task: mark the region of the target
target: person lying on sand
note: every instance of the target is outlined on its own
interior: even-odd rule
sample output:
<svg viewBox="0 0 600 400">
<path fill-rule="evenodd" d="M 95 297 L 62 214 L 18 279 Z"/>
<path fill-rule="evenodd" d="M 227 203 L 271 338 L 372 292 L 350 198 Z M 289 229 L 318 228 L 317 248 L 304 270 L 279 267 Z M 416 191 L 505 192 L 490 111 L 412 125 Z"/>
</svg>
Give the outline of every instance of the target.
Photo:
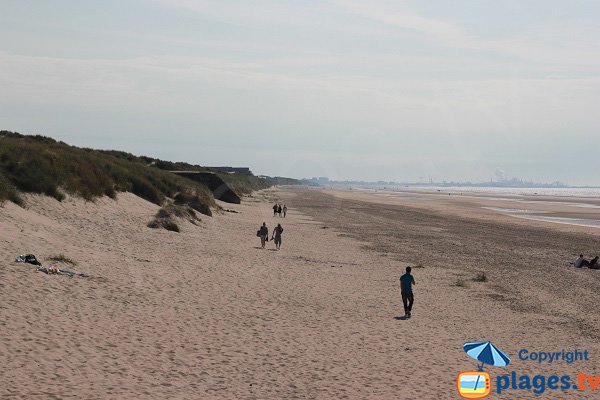
<svg viewBox="0 0 600 400">
<path fill-rule="evenodd" d="M 600 257 L 596 256 L 589 262 L 589 264 L 588 268 L 593 269 L 600 269 L 600 265 L 598 263 L 599 258 Z"/>
</svg>

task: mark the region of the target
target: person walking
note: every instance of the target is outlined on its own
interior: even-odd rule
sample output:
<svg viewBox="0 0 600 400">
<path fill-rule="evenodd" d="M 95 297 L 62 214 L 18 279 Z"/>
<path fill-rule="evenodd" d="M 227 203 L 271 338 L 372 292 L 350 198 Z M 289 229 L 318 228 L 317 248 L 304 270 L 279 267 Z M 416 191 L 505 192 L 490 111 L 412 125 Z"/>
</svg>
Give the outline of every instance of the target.
<svg viewBox="0 0 600 400">
<path fill-rule="evenodd" d="M 275 204 L 273 207 L 274 215 L 273 213 L 274 218 L 276 216 L 278 211 L 278 206 L 279 208 L 278 204 Z"/>
<path fill-rule="evenodd" d="M 282 209 L 281 205 L 278 205 L 277 212 L 280 218 L 282 215 Z"/>
<path fill-rule="evenodd" d="M 261 241 L 261 245 L 264 250 L 266 241 L 268 241 L 268 229 L 265 222 L 263 222 L 263 224 L 260 228 L 258 232 L 258 236 L 260 237 Z"/>
<path fill-rule="evenodd" d="M 287 207 L 284 203 L 283 210 L 283 216 L 285 219 L 287 212 L 288 208 Z"/>
<path fill-rule="evenodd" d="M 280 223 L 274 229 L 272 239 L 276 245 L 276 249 L 279 250 L 281 246 L 283 229 Z"/>
<path fill-rule="evenodd" d="M 411 268 L 409 265 L 406 269 L 406 273 L 400 277 L 401 294 L 404 307 L 405 314 L 405 318 L 410 318 L 413 304 L 414 300 L 414 295 L 412 290 L 412 286 L 416 284 L 414 278 L 411 274 Z"/>
</svg>

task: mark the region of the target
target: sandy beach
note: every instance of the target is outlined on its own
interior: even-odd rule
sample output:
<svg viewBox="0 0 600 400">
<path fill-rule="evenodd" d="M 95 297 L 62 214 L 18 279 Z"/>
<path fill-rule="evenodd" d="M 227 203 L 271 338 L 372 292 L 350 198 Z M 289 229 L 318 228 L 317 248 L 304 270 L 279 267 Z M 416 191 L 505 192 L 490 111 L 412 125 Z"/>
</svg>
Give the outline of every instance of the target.
<svg viewBox="0 0 600 400">
<path fill-rule="evenodd" d="M 477 363 L 462 351 L 463 342 L 491 340 L 514 359 L 509 369 L 490 367 L 490 374 L 570 375 L 598 373 L 600 327 L 599 295 L 600 272 L 568 266 L 580 251 L 589 256 L 599 251 L 599 229 L 519 219 L 483 207 L 502 207 L 468 199 L 409 200 L 350 191 L 283 187 L 258 192 L 238 205 L 219 203 L 225 209 L 195 225 L 179 220 L 181 234 L 145 227 L 159 207 L 130 194 L 120 194 L 116 201 L 104 197 L 93 202 L 70 198 L 62 202 L 43 196 L 28 196 L 26 210 L 8 202 L 0 208 L 0 398 L 13 399 L 79 398 L 88 399 L 456 399 L 456 374 L 474 369 Z M 590 362 L 542 364 L 518 360 L 517 354 L 523 347 L 532 351 L 589 350 Z M 90 278 L 47 275 L 26 264 L 14 263 L 15 255 L 33 253 L 44 263 L 91 274 Z M 410 264 L 416 281 L 413 317 L 404 321 L 398 278 Z M 271 231 L 278 222 L 284 227 L 282 250 L 275 251 L 272 241 L 262 250 L 255 232 L 264 220 Z M 288 205 L 287 219 L 273 217 L 271 207 L 276 200 Z M 570 390 L 567 398 L 595 398 L 598 392 Z M 511 391 L 504 398 L 540 398 L 531 391 Z M 49 259 L 61 253 L 77 262 L 76 266 L 53 262 Z M 562 391 L 545 391 L 543 398 L 566 398 Z M 473 280 L 484 271 L 486 282 Z M 572 215 L 595 211 L 584 207 Z M 572 216 L 560 208 L 556 214 Z"/>
</svg>

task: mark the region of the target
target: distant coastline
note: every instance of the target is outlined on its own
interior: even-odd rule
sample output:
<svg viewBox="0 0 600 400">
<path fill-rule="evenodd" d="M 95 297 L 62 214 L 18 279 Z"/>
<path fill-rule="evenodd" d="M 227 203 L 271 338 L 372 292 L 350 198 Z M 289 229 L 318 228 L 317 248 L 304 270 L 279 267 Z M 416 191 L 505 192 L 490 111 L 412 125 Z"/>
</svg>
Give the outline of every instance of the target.
<svg viewBox="0 0 600 400">
<path fill-rule="evenodd" d="M 450 194 L 479 195 L 512 196 L 540 196 L 563 197 L 600 198 L 600 187 L 519 187 L 465 186 L 416 186 L 401 185 L 397 186 L 348 186 L 348 188 L 384 191 L 399 192 L 403 191 L 407 192 L 416 191 Z"/>
<path fill-rule="evenodd" d="M 347 180 L 342 181 L 330 180 L 324 176 L 319 178 L 301 179 L 302 184 L 321 186 L 352 187 L 387 188 L 392 187 L 419 188 L 520 188 L 525 189 L 548 188 L 557 189 L 555 188 L 574 189 L 600 189 L 600 186 L 588 185 L 576 185 L 572 186 L 559 181 L 549 183 L 528 181 L 520 179 L 514 178 L 507 180 L 480 182 L 461 182 L 449 181 L 436 182 L 432 181 L 428 182 L 411 182 L 379 181 L 369 181 Z"/>
</svg>

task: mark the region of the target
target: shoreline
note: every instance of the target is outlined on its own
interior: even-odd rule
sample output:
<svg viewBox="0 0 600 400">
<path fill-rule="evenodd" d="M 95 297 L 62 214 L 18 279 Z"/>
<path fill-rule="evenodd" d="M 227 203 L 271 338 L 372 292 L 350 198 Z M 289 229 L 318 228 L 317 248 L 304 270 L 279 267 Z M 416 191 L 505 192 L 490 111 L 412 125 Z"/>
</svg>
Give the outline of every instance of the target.
<svg viewBox="0 0 600 400">
<path fill-rule="evenodd" d="M 355 198 L 372 203 L 428 209 L 459 215 L 519 223 L 529 223 L 534 226 L 556 227 L 558 225 L 565 225 L 557 228 L 567 232 L 576 232 L 600 235 L 600 198 L 565 197 L 561 198 L 550 196 L 509 196 L 501 197 L 497 194 L 484 194 L 480 195 L 466 194 L 452 194 L 423 191 L 354 190 L 345 189 L 329 189 L 324 190 L 338 198 Z M 527 218 L 523 215 L 530 216 L 534 218 Z"/>
</svg>

